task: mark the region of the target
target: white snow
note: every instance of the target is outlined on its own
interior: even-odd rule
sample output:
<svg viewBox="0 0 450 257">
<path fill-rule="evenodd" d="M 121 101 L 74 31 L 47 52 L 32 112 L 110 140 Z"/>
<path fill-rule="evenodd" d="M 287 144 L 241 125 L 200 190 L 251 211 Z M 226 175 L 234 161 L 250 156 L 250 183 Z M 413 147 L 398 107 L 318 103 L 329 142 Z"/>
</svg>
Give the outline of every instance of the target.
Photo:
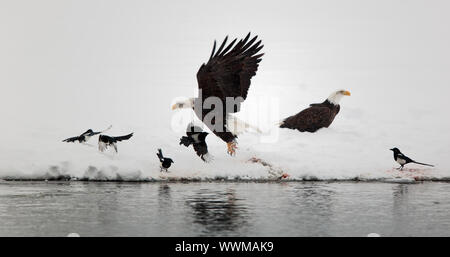
<svg viewBox="0 0 450 257">
<path fill-rule="evenodd" d="M 11 1 L 0 4 L 1 47 L 0 52 L 0 179 L 69 179 L 147 181 L 165 179 L 202 179 L 275 180 L 285 173 L 289 175 L 285 180 L 321 179 L 326 180 L 380 180 L 385 181 L 450 180 L 450 120 L 447 112 L 450 89 L 450 36 L 444 32 L 450 19 L 445 13 L 450 3 L 444 2 L 432 9 L 426 1 L 403 4 L 391 1 L 362 4 L 351 1 L 324 1 L 288 1 L 281 6 L 275 2 L 247 1 L 221 7 L 221 12 L 217 12 L 217 6 L 206 1 L 181 1 L 157 5 L 149 2 L 136 5 L 111 0 L 106 6 L 100 1 L 91 1 L 88 8 L 82 3 L 29 2 L 26 10 L 18 3 Z M 192 114 L 189 110 L 171 111 L 170 107 L 178 99 L 197 95 L 196 71 L 209 56 L 214 39 L 221 40 L 227 33 L 231 37 L 243 37 L 250 30 L 263 40 L 265 55 L 238 118 L 262 129 L 266 135 L 246 134 L 239 136 L 239 148 L 235 157 L 227 156 L 225 144 L 213 135 L 206 137 L 214 161 L 206 164 L 197 157 L 192 149 L 178 145 Z M 313 103 L 321 102 L 336 89 L 349 90 L 352 95 L 341 100 L 341 110 L 331 127 L 312 134 L 274 128 L 276 123 Z M 105 134 L 116 136 L 135 132 L 130 141 L 118 142 L 118 155 L 111 150 L 101 154 L 97 149 L 97 136 L 90 140 L 91 146 L 60 142 L 65 138 L 78 135 L 90 128 L 97 131 L 110 125 L 114 127 Z M 406 155 L 418 161 L 437 165 L 433 168 L 411 164 L 402 172 L 395 170 L 397 166 L 390 150 L 396 146 Z M 168 174 L 161 174 L 156 153 L 158 148 L 175 161 Z M 249 13 L 255 6 L 261 6 L 257 11 Z"/>
<path fill-rule="evenodd" d="M 70 132 L 40 132 L 30 128 L 16 128 L 21 132 L 6 138 L 4 144 L 10 146 L 1 150 L 0 179 L 66 179 L 144 181 L 167 179 L 167 178 L 198 180 L 221 179 L 260 180 L 277 180 L 284 172 L 290 176 L 285 180 L 381 180 L 398 182 L 413 181 L 416 177 L 420 180 L 450 180 L 449 162 L 446 158 L 447 153 L 431 148 L 426 149 L 414 147 L 407 143 L 404 152 L 409 151 L 416 159 L 438 164 L 435 168 L 426 168 L 413 164 L 403 171 L 392 169 L 398 165 L 394 162 L 390 149 L 395 141 L 394 136 L 388 134 L 388 123 L 384 123 L 384 129 L 374 129 L 375 120 L 367 122 L 365 126 L 353 120 L 351 115 L 346 115 L 352 110 L 346 110 L 344 105 L 342 114 L 338 115 L 335 122 L 330 128 L 320 130 L 316 133 L 302 133 L 292 130 L 274 128 L 280 135 L 274 143 L 262 143 L 261 135 L 248 133 L 239 137 L 237 155 L 233 157 L 226 155 L 226 144 L 212 134 L 207 137 L 210 153 L 215 157 L 211 163 L 205 163 L 198 158 L 191 147 L 187 148 L 178 144 L 183 132 L 176 132 L 169 128 L 155 126 L 147 129 L 129 128 L 136 133 L 130 140 L 118 143 L 118 155 L 111 149 L 103 153 L 99 152 L 96 145 L 97 136 L 88 141 L 92 146 L 75 143 L 64 143 L 60 141 L 66 136 L 71 136 Z M 170 174 L 160 173 L 159 161 L 156 155 L 157 148 L 162 148 L 165 156 L 172 158 L 175 162 L 169 170 Z M 421 130 L 409 130 L 410 138 L 420 138 Z M 417 140 L 417 144 L 426 144 L 426 140 Z M 257 161 L 251 162 L 252 157 Z"/>
</svg>

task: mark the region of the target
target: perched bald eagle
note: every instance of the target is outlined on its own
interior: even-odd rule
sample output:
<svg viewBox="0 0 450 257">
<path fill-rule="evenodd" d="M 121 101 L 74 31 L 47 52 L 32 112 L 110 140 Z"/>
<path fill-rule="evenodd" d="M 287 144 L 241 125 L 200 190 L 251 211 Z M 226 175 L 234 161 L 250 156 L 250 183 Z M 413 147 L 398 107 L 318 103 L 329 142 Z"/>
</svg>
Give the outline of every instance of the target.
<svg viewBox="0 0 450 257">
<path fill-rule="evenodd" d="M 299 113 L 295 115 L 291 116 L 287 118 L 281 122 L 280 127 L 281 128 L 297 129 L 301 132 L 309 132 L 313 133 L 320 129 L 329 127 L 340 110 L 339 102 L 343 96 L 350 96 L 350 92 L 345 90 L 340 90 L 331 94 L 323 103 L 315 104 L 311 104 L 309 108 L 305 109 Z"/>
<path fill-rule="evenodd" d="M 228 35 L 216 52 L 216 43 L 215 41 L 211 55 L 207 63 L 202 65 L 197 73 L 197 79 L 199 91 L 199 96 L 188 100 L 178 102 L 172 106 L 172 110 L 184 108 L 193 108 L 198 118 L 217 136 L 227 143 L 227 152 L 231 155 L 235 154 L 237 136 L 238 132 L 232 128 L 231 124 L 238 125 L 234 127 L 250 127 L 250 125 L 246 124 L 230 114 L 239 112 L 240 108 L 240 103 L 246 100 L 252 77 L 256 75 L 259 63 L 263 54 L 257 54 L 263 47 L 260 40 L 255 43 L 257 36 L 250 39 L 250 32 L 246 37 L 235 44 L 238 39 L 234 39 L 230 44 L 226 45 L 228 37 Z"/>
</svg>

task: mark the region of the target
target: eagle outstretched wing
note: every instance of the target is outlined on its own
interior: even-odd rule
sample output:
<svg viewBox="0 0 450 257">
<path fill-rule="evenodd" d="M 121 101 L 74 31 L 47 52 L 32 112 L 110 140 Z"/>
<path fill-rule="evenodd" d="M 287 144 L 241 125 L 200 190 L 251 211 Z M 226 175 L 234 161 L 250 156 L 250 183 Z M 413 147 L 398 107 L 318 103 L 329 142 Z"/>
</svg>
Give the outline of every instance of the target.
<svg viewBox="0 0 450 257">
<path fill-rule="evenodd" d="M 236 38 L 226 47 L 228 36 L 224 39 L 224 41 L 216 52 L 216 41 L 214 45 L 210 58 L 207 63 L 201 66 L 197 74 L 198 86 L 202 93 L 202 98 L 205 99 L 209 97 L 218 97 L 225 103 L 227 97 L 242 97 L 245 101 L 251 82 L 251 78 L 255 75 L 258 68 L 258 64 L 261 60 L 262 54 L 257 54 L 263 47 L 260 40 L 255 43 L 257 36 L 253 37 L 250 41 L 250 32 L 245 38 L 234 45 L 237 40 Z"/>
<path fill-rule="evenodd" d="M 250 32 L 245 38 L 236 43 L 237 39 L 234 39 L 231 43 L 227 45 L 227 36 L 216 52 L 216 43 L 215 41 L 211 55 L 207 63 L 202 65 L 198 71 L 197 76 L 199 91 L 199 98 L 201 105 L 201 112 L 195 112 L 202 122 L 206 116 L 213 110 L 203 106 L 203 102 L 211 97 L 218 97 L 222 102 L 222 108 L 214 109 L 215 113 L 211 122 L 205 122 L 205 125 L 217 136 L 227 143 L 233 142 L 237 135 L 232 134 L 227 127 L 227 118 L 229 113 L 237 113 L 240 109 L 240 103 L 246 99 L 252 78 L 256 73 L 260 61 L 263 54 L 257 54 L 263 47 L 260 40 L 256 42 L 257 36 L 250 39 Z M 233 98 L 235 106 L 225 106 L 227 102 L 227 98 Z"/>
</svg>

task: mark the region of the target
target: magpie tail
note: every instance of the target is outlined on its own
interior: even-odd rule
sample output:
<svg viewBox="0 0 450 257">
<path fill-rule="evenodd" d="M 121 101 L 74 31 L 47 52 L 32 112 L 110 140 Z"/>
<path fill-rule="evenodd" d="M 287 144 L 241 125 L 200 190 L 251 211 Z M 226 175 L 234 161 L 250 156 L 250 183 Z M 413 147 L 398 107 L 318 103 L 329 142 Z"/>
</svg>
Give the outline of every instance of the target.
<svg viewBox="0 0 450 257">
<path fill-rule="evenodd" d="M 434 165 L 423 163 L 418 162 L 414 161 L 412 162 L 416 164 L 423 165 L 433 167 L 434 167 Z"/>
<path fill-rule="evenodd" d="M 158 151 L 157 155 L 160 161 L 163 162 L 164 156 L 163 158 L 162 150 L 160 149 L 158 149 Z"/>
<path fill-rule="evenodd" d="M 192 144 L 192 142 L 191 138 L 184 136 L 182 138 L 181 136 L 180 143 L 178 144 L 182 145 L 182 144 L 187 147 Z"/>
</svg>

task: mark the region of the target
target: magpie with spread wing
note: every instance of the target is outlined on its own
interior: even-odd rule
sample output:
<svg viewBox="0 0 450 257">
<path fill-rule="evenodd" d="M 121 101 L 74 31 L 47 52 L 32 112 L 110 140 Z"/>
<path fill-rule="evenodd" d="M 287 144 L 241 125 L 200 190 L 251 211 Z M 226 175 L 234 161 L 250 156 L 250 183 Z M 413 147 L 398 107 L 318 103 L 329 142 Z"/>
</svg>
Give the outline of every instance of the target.
<svg viewBox="0 0 450 257">
<path fill-rule="evenodd" d="M 85 132 L 83 133 L 79 136 L 68 138 L 62 141 L 65 142 L 73 142 L 78 141 L 79 143 L 83 143 L 87 142 L 90 138 L 94 136 L 102 133 L 110 129 L 111 129 L 112 126 L 109 126 L 107 129 L 99 132 L 95 132 L 91 129 L 89 129 Z"/>
<path fill-rule="evenodd" d="M 183 136 L 180 140 L 179 144 L 188 147 L 191 145 L 193 146 L 194 150 L 199 157 L 205 162 L 210 162 L 213 158 L 208 152 L 208 147 L 206 143 L 206 138 L 209 133 L 205 132 L 198 126 L 196 126 L 192 123 L 190 123 L 187 128 L 186 133 L 187 136 Z"/>
<path fill-rule="evenodd" d="M 98 147 L 99 151 L 103 152 L 110 146 L 112 146 L 115 150 L 116 153 L 118 153 L 117 146 L 117 142 L 130 139 L 133 135 L 133 133 L 130 133 L 130 134 L 123 136 L 114 137 L 106 135 L 101 135 L 99 136 Z"/>
</svg>

